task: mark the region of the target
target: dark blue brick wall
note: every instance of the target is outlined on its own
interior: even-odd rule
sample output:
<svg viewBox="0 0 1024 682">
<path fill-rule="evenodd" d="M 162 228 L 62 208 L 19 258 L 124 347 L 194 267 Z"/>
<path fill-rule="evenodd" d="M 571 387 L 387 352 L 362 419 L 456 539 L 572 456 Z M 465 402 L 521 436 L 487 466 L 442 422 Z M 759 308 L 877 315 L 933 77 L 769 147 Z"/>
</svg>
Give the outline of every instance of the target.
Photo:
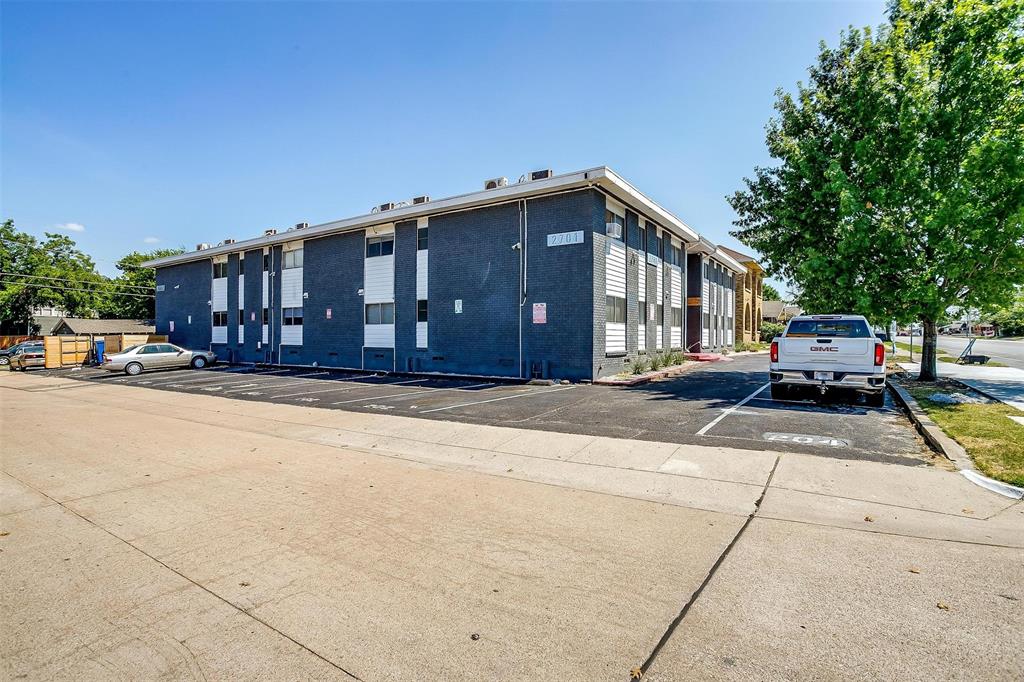
<svg viewBox="0 0 1024 682">
<path fill-rule="evenodd" d="M 162 268 L 156 271 L 156 284 L 165 288 L 156 294 L 156 330 L 158 334 L 168 334 L 170 342 L 191 349 L 209 349 L 211 340 L 211 316 L 209 303 L 211 292 L 212 266 L 209 259 Z M 169 321 L 174 321 L 175 331 L 169 332 Z"/>
<path fill-rule="evenodd" d="M 523 354 L 526 377 L 540 371 L 546 378 L 591 379 L 593 358 L 594 280 L 593 242 L 596 220 L 603 226 L 603 197 L 594 191 L 589 190 L 527 200 L 528 233 L 526 299 L 523 308 Z M 547 234 L 583 231 L 585 243 L 547 247 Z M 533 324 L 533 303 L 546 303 L 547 323 Z"/>
<path fill-rule="evenodd" d="M 415 358 L 428 358 L 428 353 L 416 350 L 416 307 L 417 221 L 407 221 L 396 224 L 394 253 L 395 259 L 395 351 L 392 361 L 397 369 L 403 371 L 411 371 L 416 369 Z M 382 361 L 374 354 L 371 359 L 376 363 Z M 428 303 L 430 293 L 428 288 Z"/>
<path fill-rule="evenodd" d="M 274 245 L 271 250 L 271 266 L 269 282 L 269 286 L 271 293 L 269 298 L 270 318 L 269 340 L 271 363 L 301 364 L 300 348 L 288 348 L 284 357 L 280 355 L 281 328 L 282 324 L 280 303 L 281 297 L 281 276 L 283 255 L 283 247 Z M 289 354 L 287 351 L 295 351 Z"/>
<path fill-rule="evenodd" d="M 298 360 L 289 360 L 298 364 L 318 364 L 323 366 L 357 368 L 362 364 L 361 353 L 363 342 L 363 299 L 358 292 L 363 286 L 364 246 L 364 233 L 360 231 L 304 241 L 304 265 L 303 269 L 304 289 L 309 295 L 303 305 L 303 345 Z M 331 308 L 331 319 L 327 320 L 326 309 Z"/>
<path fill-rule="evenodd" d="M 264 350 L 260 348 L 262 323 L 262 249 L 247 251 L 245 257 L 245 271 L 243 301 L 245 312 L 244 344 L 241 349 L 239 360 L 243 362 L 265 362 Z"/>
</svg>

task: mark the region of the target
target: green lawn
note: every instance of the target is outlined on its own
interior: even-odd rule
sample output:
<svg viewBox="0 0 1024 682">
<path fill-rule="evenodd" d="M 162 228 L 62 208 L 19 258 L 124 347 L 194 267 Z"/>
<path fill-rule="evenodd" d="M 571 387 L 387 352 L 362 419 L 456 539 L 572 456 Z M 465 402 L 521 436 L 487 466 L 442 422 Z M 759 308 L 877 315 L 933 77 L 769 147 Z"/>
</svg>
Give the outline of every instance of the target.
<svg viewBox="0 0 1024 682">
<path fill-rule="evenodd" d="M 1002 403 L 947 405 L 931 401 L 927 397 L 938 392 L 949 392 L 955 390 L 943 385 L 908 382 L 904 385 L 934 422 L 967 450 L 979 470 L 989 477 L 1019 486 L 1024 486 L 1024 426 L 1008 418 L 1008 415 L 1024 416 L 1022 412 Z"/>
</svg>

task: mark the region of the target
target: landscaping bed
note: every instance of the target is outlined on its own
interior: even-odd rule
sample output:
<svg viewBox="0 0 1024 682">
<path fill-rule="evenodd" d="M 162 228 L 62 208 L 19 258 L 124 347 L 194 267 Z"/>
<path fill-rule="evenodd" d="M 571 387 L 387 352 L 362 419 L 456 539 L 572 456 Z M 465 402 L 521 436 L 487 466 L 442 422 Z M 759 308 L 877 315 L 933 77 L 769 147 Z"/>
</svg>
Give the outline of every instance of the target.
<svg viewBox="0 0 1024 682">
<path fill-rule="evenodd" d="M 991 478 L 1017 486 L 1024 486 L 1024 426 L 1008 417 L 1024 417 L 1024 412 L 989 398 L 955 381 L 922 382 L 907 378 L 900 378 L 897 383 L 912 395 L 933 422 L 965 449 L 980 472 Z"/>
</svg>

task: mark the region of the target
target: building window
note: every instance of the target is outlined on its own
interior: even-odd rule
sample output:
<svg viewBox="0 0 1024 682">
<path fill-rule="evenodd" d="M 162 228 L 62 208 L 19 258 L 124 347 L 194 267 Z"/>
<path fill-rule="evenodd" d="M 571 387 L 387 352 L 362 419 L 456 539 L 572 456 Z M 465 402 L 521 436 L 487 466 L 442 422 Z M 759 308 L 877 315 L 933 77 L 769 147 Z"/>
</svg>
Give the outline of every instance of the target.
<svg viewBox="0 0 1024 682">
<path fill-rule="evenodd" d="M 270 316 L 269 315 L 269 308 L 264 307 L 262 310 L 262 325 L 268 325 Z"/>
<path fill-rule="evenodd" d="M 299 268 L 303 267 L 303 250 L 302 248 L 284 252 L 283 257 L 283 269 Z"/>
<path fill-rule="evenodd" d="M 428 250 L 428 227 L 422 227 L 417 229 L 417 250 Z"/>
<path fill-rule="evenodd" d="M 245 321 L 245 313 L 244 309 L 239 309 L 238 312 L 238 325 L 240 326 L 244 325 Z"/>
<path fill-rule="evenodd" d="M 365 323 L 369 325 L 386 324 L 394 324 L 394 303 L 372 303 L 365 306 Z"/>
<path fill-rule="evenodd" d="M 394 235 L 384 235 L 386 236 L 371 237 L 366 240 L 366 258 L 392 255 L 394 250 Z"/>
<path fill-rule="evenodd" d="M 606 209 L 605 220 L 606 218 L 606 235 L 619 241 L 624 241 L 624 218 Z"/>
<path fill-rule="evenodd" d="M 626 299 L 612 296 L 607 296 L 607 316 L 606 321 L 609 323 L 626 323 Z"/>
<path fill-rule="evenodd" d="M 639 249 L 646 252 L 647 246 L 647 230 L 643 227 L 639 227 L 639 240 L 638 238 L 639 245 Z"/>
<path fill-rule="evenodd" d="M 670 259 L 672 264 L 677 265 L 682 265 L 682 250 L 680 246 L 673 244 L 670 249 L 671 257 Z"/>
<path fill-rule="evenodd" d="M 228 265 L 226 261 L 222 262 L 213 262 L 213 278 L 215 279 L 227 277 L 228 271 Z"/>
<path fill-rule="evenodd" d="M 656 320 L 658 325 L 663 325 L 664 319 L 664 305 L 659 303 L 657 306 L 657 315 Z"/>
<path fill-rule="evenodd" d="M 682 327 L 682 308 L 672 308 L 671 313 L 672 317 L 671 326 L 676 327 Z"/>
<path fill-rule="evenodd" d="M 270 269 L 270 253 L 264 253 L 263 258 L 263 271 L 267 273 Z"/>
<path fill-rule="evenodd" d="M 424 322 L 424 323 L 428 321 L 428 300 L 422 299 L 417 301 L 417 322 Z"/>
<path fill-rule="evenodd" d="M 710 328 L 710 314 L 706 312 L 704 313 L 703 314 L 703 328 Z"/>
<path fill-rule="evenodd" d="M 283 326 L 302 326 L 303 322 L 303 307 L 294 307 L 292 308 L 283 308 Z"/>
<path fill-rule="evenodd" d="M 213 317 L 213 327 L 223 327 L 227 326 L 228 322 L 228 313 L 225 311 L 216 311 L 212 313 Z"/>
<path fill-rule="evenodd" d="M 239 258 L 238 263 L 238 272 L 239 276 L 244 275 L 244 265 L 245 263 L 244 258 Z"/>
</svg>

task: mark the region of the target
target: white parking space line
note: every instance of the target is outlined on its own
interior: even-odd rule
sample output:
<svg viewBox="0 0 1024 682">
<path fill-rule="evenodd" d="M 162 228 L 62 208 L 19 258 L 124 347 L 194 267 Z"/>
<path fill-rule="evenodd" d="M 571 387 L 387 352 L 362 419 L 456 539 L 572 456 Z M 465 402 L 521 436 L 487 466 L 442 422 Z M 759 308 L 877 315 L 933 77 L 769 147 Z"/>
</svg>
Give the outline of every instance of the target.
<svg viewBox="0 0 1024 682">
<path fill-rule="evenodd" d="M 759 394 L 770 386 L 770 383 L 766 383 L 738 403 L 726 409 L 717 417 L 698 431 L 695 435 L 703 436 L 712 428 L 720 422 L 726 417 L 735 412 L 744 405 L 755 398 Z"/>
<path fill-rule="evenodd" d="M 163 376 L 148 380 L 144 379 L 139 381 L 132 382 L 133 384 L 152 385 L 157 386 L 162 385 L 214 381 L 223 381 L 226 379 L 243 380 L 248 380 L 248 377 L 240 377 L 240 375 L 229 375 L 225 378 L 221 373 L 213 374 L 207 372 L 203 372 L 202 376 L 191 376 L 185 375 L 186 379 L 180 375 L 177 377 L 171 377 Z"/>
<path fill-rule="evenodd" d="M 378 400 L 395 399 L 412 396 L 418 396 L 427 394 L 458 390 L 464 390 L 472 388 L 495 386 L 496 384 L 491 383 L 473 384 L 472 385 L 437 389 L 428 387 L 423 387 L 419 390 L 402 393 L 380 396 L 375 396 L 363 398 L 347 400 L 331 403 L 333 405 L 345 404 Z"/>
<path fill-rule="evenodd" d="M 378 375 L 359 375 L 351 377 L 344 377 L 336 379 L 313 381 L 291 381 L 286 383 L 275 385 L 261 384 L 269 391 L 279 390 L 285 388 L 305 385 L 306 386 L 314 387 L 322 385 L 326 382 L 334 384 L 350 381 L 355 381 L 360 379 L 373 378 Z M 271 379 L 287 379 L 287 377 L 271 377 Z M 352 389 L 330 389 L 335 391 L 350 390 Z M 287 396 L 267 396 L 271 398 L 280 397 L 289 397 Z M 238 388 L 230 391 L 225 391 L 225 393 L 235 392 Z"/>
<path fill-rule="evenodd" d="M 282 395 L 271 395 L 266 397 L 272 399 L 281 399 L 299 396 L 303 396 L 314 393 L 335 392 L 344 392 L 361 388 L 361 386 L 349 386 L 345 388 L 330 387 L 317 390 L 310 390 Z M 413 383 L 416 381 L 426 381 L 426 379 L 421 379 L 410 382 L 397 382 L 400 383 Z M 343 380 L 331 381 L 331 383 L 337 383 Z M 398 384 L 384 384 L 389 386 Z M 317 386 L 313 383 L 311 387 Z M 368 387 L 374 384 L 367 384 Z"/>
<path fill-rule="evenodd" d="M 529 396 L 546 395 L 576 388 L 575 385 L 556 389 L 545 389 L 533 391 L 533 390 L 513 395 L 471 402 L 426 410 L 421 411 L 419 414 L 423 414 L 469 406 L 501 401 L 516 398 Z"/>
</svg>

